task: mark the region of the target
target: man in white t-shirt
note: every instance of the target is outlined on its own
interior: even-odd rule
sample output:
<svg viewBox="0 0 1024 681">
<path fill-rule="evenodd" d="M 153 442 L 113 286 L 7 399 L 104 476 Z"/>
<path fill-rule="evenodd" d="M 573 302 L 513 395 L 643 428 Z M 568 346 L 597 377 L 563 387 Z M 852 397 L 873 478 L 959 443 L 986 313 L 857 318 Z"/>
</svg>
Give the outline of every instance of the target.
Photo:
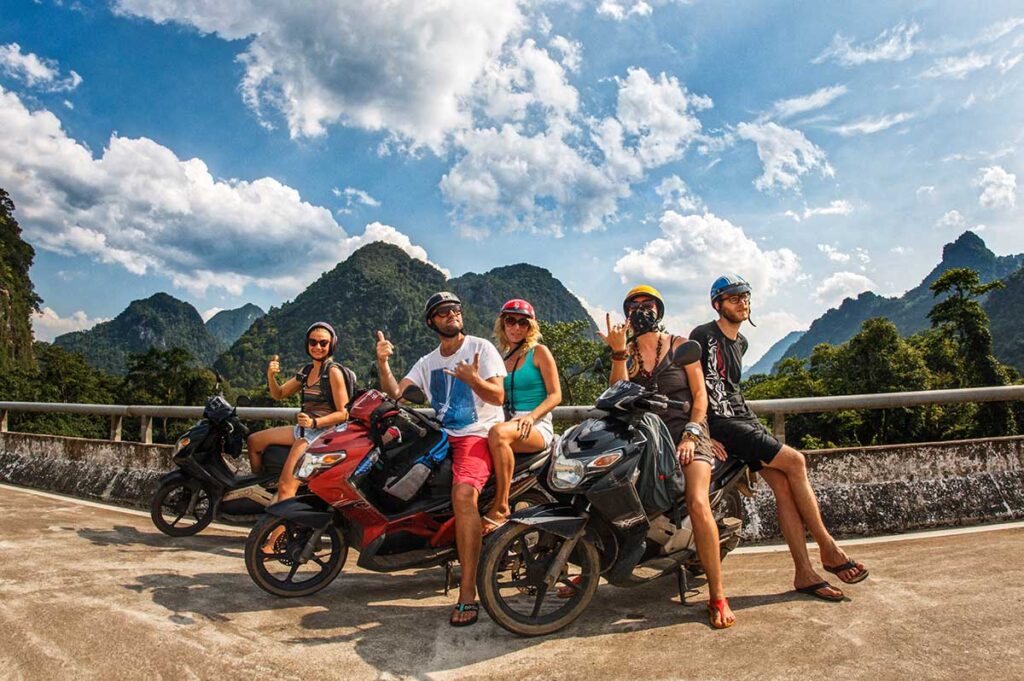
<svg viewBox="0 0 1024 681">
<path fill-rule="evenodd" d="M 454 293 L 439 292 L 428 299 L 424 311 L 426 324 L 438 334 L 440 344 L 432 353 L 420 358 L 401 382 L 396 381 L 387 362 L 395 349 L 379 330 L 376 350 L 380 385 L 391 397 L 398 399 L 409 386 L 416 386 L 424 392 L 448 435 L 452 453 L 453 485 L 452 494 L 458 556 L 462 568 L 459 599 L 450 619 L 452 626 L 465 626 L 476 622 L 478 615 L 475 580 L 481 545 L 481 521 L 478 509 L 479 494 L 493 470 L 487 440 L 489 428 L 504 420 L 503 410 L 505 365 L 495 346 L 487 340 L 463 334 L 462 303 Z"/>
</svg>

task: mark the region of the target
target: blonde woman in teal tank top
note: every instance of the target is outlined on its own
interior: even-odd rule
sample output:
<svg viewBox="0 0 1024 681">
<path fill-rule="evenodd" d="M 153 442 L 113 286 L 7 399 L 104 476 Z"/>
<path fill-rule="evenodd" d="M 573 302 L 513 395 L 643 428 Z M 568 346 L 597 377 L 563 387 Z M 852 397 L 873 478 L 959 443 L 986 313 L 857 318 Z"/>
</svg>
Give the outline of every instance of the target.
<svg viewBox="0 0 1024 681">
<path fill-rule="evenodd" d="M 496 481 L 496 497 L 483 519 L 484 535 L 503 525 L 510 514 L 509 498 L 515 453 L 539 451 L 548 446 L 553 438 L 551 412 L 562 400 L 558 370 L 551 351 L 540 343 L 541 337 L 533 308 L 526 300 L 512 299 L 504 305 L 495 323 L 494 334 L 499 349 L 504 357 L 508 374 L 505 378 L 505 409 L 507 421 L 492 427 L 489 432 L 488 444 L 493 463 Z"/>
</svg>

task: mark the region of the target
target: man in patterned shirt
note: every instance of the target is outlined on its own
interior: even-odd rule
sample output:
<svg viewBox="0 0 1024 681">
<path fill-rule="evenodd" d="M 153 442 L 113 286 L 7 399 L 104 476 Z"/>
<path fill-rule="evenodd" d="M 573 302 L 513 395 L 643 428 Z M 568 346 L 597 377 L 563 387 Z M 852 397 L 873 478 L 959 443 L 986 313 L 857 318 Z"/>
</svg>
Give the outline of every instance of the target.
<svg viewBox="0 0 1024 681">
<path fill-rule="evenodd" d="M 820 577 L 811 564 L 805 542 L 805 528 L 819 546 L 823 568 L 848 584 L 860 582 L 869 575 L 864 565 L 849 558 L 832 537 L 823 523 L 815 494 L 809 482 L 804 454 L 774 438 L 748 406 L 740 390 L 742 358 L 749 344 L 740 331 L 741 324 L 750 318 L 751 287 L 742 277 L 732 274 L 719 277 L 711 287 L 711 304 L 719 315 L 718 319 L 695 328 L 689 335 L 702 346 L 702 365 L 708 396 L 708 423 L 713 443 L 761 474 L 775 495 L 780 527 L 790 549 L 795 566 L 794 586 L 797 591 L 828 601 L 842 601 L 844 593 Z"/>
</svg>

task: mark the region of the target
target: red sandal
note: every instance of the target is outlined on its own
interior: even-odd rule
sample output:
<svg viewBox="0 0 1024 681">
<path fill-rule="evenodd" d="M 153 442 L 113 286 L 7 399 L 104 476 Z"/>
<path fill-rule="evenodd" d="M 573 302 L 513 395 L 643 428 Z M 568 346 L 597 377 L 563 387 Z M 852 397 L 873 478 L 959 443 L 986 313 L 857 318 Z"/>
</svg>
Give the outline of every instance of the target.
<svg viewBox="0 0 1024 681">
<path fill-rule="evenodd" d="M 712 628 L 719 629 L 725 629 L 731 627 L 735 622 L 735 618 L 727 622 L 724 610 L 728 603 L 727 599 L 721 599 L 719 600 L 709 600 L 707 606 L 709 617 L 709 623 Z M 716 624 L 716 613 L 722 624 Z"/>
</svg>

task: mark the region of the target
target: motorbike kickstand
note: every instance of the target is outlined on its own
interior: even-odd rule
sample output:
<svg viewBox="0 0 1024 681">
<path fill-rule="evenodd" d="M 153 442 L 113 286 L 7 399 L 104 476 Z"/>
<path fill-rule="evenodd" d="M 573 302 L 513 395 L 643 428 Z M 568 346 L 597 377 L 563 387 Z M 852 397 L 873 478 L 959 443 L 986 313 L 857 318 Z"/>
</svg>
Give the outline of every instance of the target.
<svg viewBox="0 0 1024 681">
<path fill-rule="evenodd" d="M 449 595 L 453 571 L 452 565 L 452 561 L 448 560 L 450 561 L 445 561 L 444 566 L 445 573 L 444 580 L 444 595 L 447 596 Z"/>
<path fill-rule="evenodd" d="M 686 570 L 682 565 L 677 568 L 677 583 L 680 599 L 680 604 L 687 607 L 692 607 L 692 604 L 688 603 L 686 595 L 689 590 Z"/>
</svg>

